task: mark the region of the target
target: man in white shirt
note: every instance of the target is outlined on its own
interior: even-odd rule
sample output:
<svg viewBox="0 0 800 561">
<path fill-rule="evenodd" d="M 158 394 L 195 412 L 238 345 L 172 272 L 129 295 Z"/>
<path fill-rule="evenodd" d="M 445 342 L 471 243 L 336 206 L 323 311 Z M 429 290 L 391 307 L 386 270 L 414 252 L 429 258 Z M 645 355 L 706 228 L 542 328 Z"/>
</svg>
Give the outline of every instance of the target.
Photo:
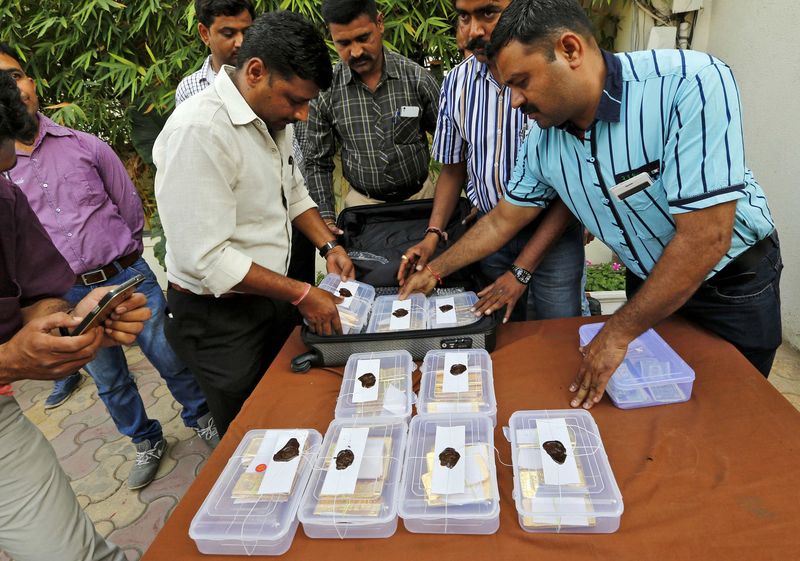
<svg viewBox="0 0 800 561">
<path fill-rule="evenodd" d="M 210 49 L 211 53 L 206 59 L 200 69 L 185 77 L 179 84 L 175 93 L 176 106 L 192 96 L 202 91 L 212 84 L 222 65 L 236 65 L 237 57 L 246 31 L 255 17 L 254 4 L 249 0 L 195 0 L 195 11 L 198 22 L 198 32 L 203 43 Z"/>
<path fill-rule="evenodd" d="M 292 153 L 292 123 L 307 118 L 309 101 L 331 84 L 332 70 L 326 44 L 312 24 L 297 14 L 281 11 L 262 15 L 254 21 L 241 48 L 239 68 L 223 66 L 213 86 L 176 108 L 156 142 L 153 153 L 157 169 L 155 190 L 167 242 L 168 301 L 172 316 L 167 322 L 166 335 L 178 355 L 190 365 L 204 391 L 221 434 L 225 431 L 294 326 L 294 305 L 313 331 L 323 334 L 341 333 L 336 303 L 342 301 L 331 294 L 287 277 L 293 224 L 310 239 L 327 261 L 327 270 L 352 279 L 354 267 L 343 248 L 337 244 L 307 192 Z"/>
</svg>

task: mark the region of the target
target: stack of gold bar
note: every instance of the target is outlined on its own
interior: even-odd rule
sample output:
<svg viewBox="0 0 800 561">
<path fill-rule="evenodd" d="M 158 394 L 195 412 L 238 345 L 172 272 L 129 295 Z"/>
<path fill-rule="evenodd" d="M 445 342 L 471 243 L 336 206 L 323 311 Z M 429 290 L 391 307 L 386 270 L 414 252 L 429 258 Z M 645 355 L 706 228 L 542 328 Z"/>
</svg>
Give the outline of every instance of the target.
<svg viewBox="0 0 800 561">
<path fill-rule="evenodd" d="M 392 387 L 396 388 L 407 399 L 409 373 L 399 367 L 395 368 L 383 368 L 380 370 L 378 396 L 376 400 L 365 402 L 352 404 L 355 409 L 354 417 L 365 417 L 378 416 L 384 414 L 386 393 Z M 354 383 L 361 383 L 356 379 Z M 401 408 L 405 402 L 400 404 Z"/>
<path fill-rule="evenodd" d="M 238 503 L 254 502 L 258 501 L 287 502 L 291 493 L 273 495 L 258 494 L 259 489 L 264 476 L 266 472 L 250 472 L 244 471 L 237 480 L 231 493 L 231 497 Z M 249 443 L 241 457 L 242 465 L 247 468 L 256 455 L 262 442 L 262 437 L 255 437 Z M 308 448 L 307 442 L 300 454 L 302 456 Z"/>
<path fill-rule="evenodd" d="M 383 490 L 389 471 L 392 449 L 392 439 L 388 437 L 369 437 L 367 441 L 364 454 L 354 492 L 350 494 L 341 495 L 320 495 L 314 510 L 314 515 L 326 515 L 335 516 L 339 515 L 354 516 L 377 517 L 384 507 Z M 322 469 L 326 473 L 332 461 L 335 461 L 336 442 L 333 442 L 327 452 Z"/>
<path fill-rule="evenodd" d="M 427 471 L 420 478 L 425 491 L 425 498 L 428 505 L 434 507 L 464 505 L 490 501 L 493 497 L 489 467 L 488 463 L 492 458 L 490 447 L 484 442 L 465 446 L 465 484 L 463 493 L 444 495 L 437 495 L 432 492 L 433 473 L 435 464 L 438 460 L 437 456 L 433 450 L 425 455 Z"/>
<path fill-rule="evenodd" d="M 465 392 L 445 392 L 443 388 L 445 374 L 443 370 L 437 370 L 432 400 L 427 403 L 427 413 L 472 412 L 479 412 L 481 405 L 485 405 L 485 400 L 482 379 L 482 373 L 480 368 L 470 368 L 467 372 L 469 389 Z"/>
</svg>

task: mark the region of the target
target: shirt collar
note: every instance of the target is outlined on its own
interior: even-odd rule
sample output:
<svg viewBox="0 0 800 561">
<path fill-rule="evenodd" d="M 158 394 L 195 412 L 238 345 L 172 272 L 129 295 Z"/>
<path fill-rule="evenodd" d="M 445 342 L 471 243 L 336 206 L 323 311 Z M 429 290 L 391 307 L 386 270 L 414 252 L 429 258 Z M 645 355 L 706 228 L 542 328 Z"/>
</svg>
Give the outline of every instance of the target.
<svg viewBox="0 0 800 561">
<path fill-rule="evenodd" d="M 235 70 L 233 66 L 223 65 L 214 82 L 213 86 L 226 108 L 230 117 L 232 124 L 236 126 L 243 125 L 262 120 L 255 113 L 246 101 L 232 80 L 232 76 Z"/>
<path fill-rule="evenodd" d="M 500 90 L 505 89 L 505 85 L 498 82 L 491 73 L 488 63 L 482 62 L 473 56 L 472 55 L 473 61 L 472 62 L 474 70 L 474 74 L 473 76 L 476 80 L 480 78 L 488 81 Z"/>
<path fill-rule="evenodd" d="M 381 77 L 378 84 L 382 84 L 388 78 L 396 79 L 400 77 L 399 66 L 392 53 L 383 46 L 382 51 L 384 62 Z M 342 78 L 345 84 L 349 84 L 354 81 L 356 77 L 347 64 L 343 61 L 341 61 L 342 69 Z"/>
<path fill-rule="evenodd" d="M 210 84 L 213 83 L 214 79 L 216 78 L 217 74 L 213 69 L 212 62 L 212 55 L 209 55 L 205 60 L 200 70 L 200 79 L 204 80 Z"/>
<path fill-rule="evenodd" d="M 601 99 L 595 114 L 595 120 L 600 120 L 608 122 L 620 122 L 622 91 L 622 67 L 619 58 L 607 51 L 601 49 L 606 68 L 606 77 Z"/>
<path fill-rule="evenodd" d="M 64 137 L 74 135 L 73 130 L 56 123 L 44 115 L 40 112 L 37 112 L 37 116 L 39 124 L 37 135 L 33 145 L 32 151 L 37 149 L 44 140 L 45 136 Z M 22 151 L 17 148 L 16 153 L 19 156 L 28 156 L 29 152 Z"/>
</svg>

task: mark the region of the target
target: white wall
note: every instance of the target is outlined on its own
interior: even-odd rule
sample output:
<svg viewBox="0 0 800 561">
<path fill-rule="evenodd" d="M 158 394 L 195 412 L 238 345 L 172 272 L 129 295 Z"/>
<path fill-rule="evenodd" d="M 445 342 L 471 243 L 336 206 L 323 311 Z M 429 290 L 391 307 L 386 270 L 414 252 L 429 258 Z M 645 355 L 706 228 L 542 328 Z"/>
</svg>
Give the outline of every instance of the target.
<svg viewBox="0 0 800 561">
<path fill-rule="evenodd" d="M 741 93 L 744 121 L 747 162 L 766 194 L 779 230 L 785 267 L 781 283 L 782 311 L 784 338 L 795 347 L 800 347 L 800 199 L 798 192 L 800 181 L 800 144 L 796 130 L 800 124 L 800 41 L 797 36 L 800 19 L 800 2 L 792 0 L 704 0 L 704 9 L 700 12 L 691 48 L 711 53 L 726 62 L 733 69 Z M 631 50 L 632 8 L 629 3 L 622 12 L 623 18 L 617 42 L 617 50 Z"/>
</svg>

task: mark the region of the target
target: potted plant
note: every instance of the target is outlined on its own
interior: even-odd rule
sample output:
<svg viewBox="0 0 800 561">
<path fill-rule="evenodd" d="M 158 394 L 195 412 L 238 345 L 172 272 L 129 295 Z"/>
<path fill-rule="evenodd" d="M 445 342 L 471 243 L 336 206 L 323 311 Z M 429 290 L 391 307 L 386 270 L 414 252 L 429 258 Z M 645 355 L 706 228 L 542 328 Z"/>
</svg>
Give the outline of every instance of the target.
<svg viewBox="0 0 800 561">
<path fill-rule="evenodd" d="M 625 285 L 625 267 L 616 261 L 607 263 L 593 264 L 586 260 L 586 282 L 585 289 L 591 298 L 598 300 L 601 306 L 601 313 L 605 315 L 611 314 L 624 304 L 626 300 Z"/>
</svg>

